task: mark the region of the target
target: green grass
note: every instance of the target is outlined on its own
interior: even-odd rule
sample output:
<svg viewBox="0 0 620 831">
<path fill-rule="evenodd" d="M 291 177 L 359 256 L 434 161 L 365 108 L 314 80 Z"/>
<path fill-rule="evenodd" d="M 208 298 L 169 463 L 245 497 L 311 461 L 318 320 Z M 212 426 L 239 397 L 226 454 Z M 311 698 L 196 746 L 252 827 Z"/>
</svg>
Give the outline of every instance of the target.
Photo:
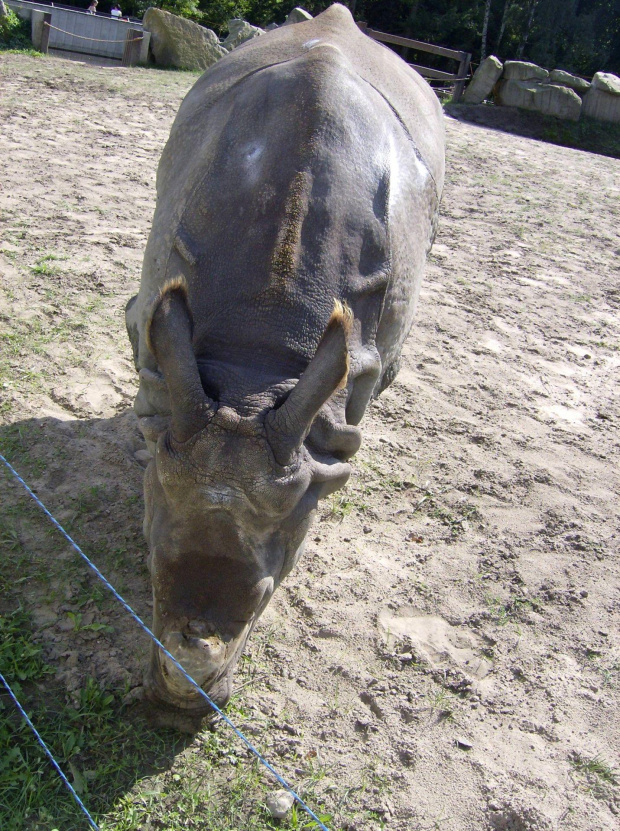
<svg viewBox="0 0 620 831">
<path fill-rule="evenodd" d="M 8 477 L 0 476 L 0 590 L 0 667 L 65 772 L 104 831 L 142 831 L 147 823 L 152 830 L 251 831 L 311 829 L 315 826 L 301 809 L 293 809 L 281 823 L 273 820 L 266 810 L 266 795 L 278 787 L 223 723 L 192 738 L 148 726 L 141 704 L 130 706 L 123 703 L 127 688 L 122 681 L 106 687 L 86 675 L 79 656 L 74 685 L 67 687 L 55 674 L 68 668 L 61 656 L 47 655 L 44 649 L 70 650 L 87 659 L 93 645 L 99 654 L 106 655 L 107 644 L 125 633 L 122 618 L 114 617 L 114 634 L 102 612 L 117 614 L 109 595 L 89 576 L 79 558 L 68 556 L 65 542 L 26 495 L 9 486 Z M 0 828 L 4 831 L 76 831 L 85 827 L 82 815 L 7 694 L 0 693 Z M 135 579 L 137 542 L 126 522 L 131 515 L 139 526 L 140 505 L 130 490 L 94 485 L 51 501 L 49 507 L 66 522 L 80 529 L 77 539 L 119 586 L 128 568 Z M 37 419 L 0 430 L 0 448 L 27 480 L 50 459 L 60 459 L 67 435 L 41 429 Z M 261 643 L 274 637 L 271 631 L 252 647 L 253 660 L 243 661 L 239 671 L 240 688 L 229 705 L 230 715 L 242 730 L 250 723 L 257 727 L 256 716 L 246 711 L 245 694 L 262 680 Z M 304 774 L 293 776 L 296 787 L 332 830 L 339 826 L 323 807 L 325 771 L 315 759 L 301 761 Z M 26 609 L 33 608 L 51 615 L 51 622 L 34 628 Z M 42 627 L 66 623 L 58 640 L 50 640 Z M 108 516 L 113 508 L 121 512 L 118 534 Z M 101 539 L 101 527 L 107 528 L 107 538 Z M 83 439 L 90 436 L 85 422 Z"/>
<path fill-rule="evenodd" d="M 613 157 L 620 158 L 620 125 L 596 120 L 582 116 L 578 122 L 571 122 L 546 116 L 542 134 L 542 139 L 551 143 L 583 150 Z"/>
<path fill-rule="evenodd" d="M 303 810 L 294 807 L 285 821 L 275 822 L 266 810 L 266 793 L 275 786 L 264 777 L 261 767 L 223 726 L 214 731 L 207 729 L 194 740 L 195 754 L 179 754 L 190 741 L 170 731 L 152 730 L 137 712 L 132 712 L 121 703 L 124 690 L 104 690 L 92 679 L 87 680 L 69 704 L 52 680 L 55 670 L 44 660 L 42 647 L 35 642 L 29 617 L 21 608 L 0 616 L 0 668 L 66 775 L 104 831 L 137 831 L 150 821 L 152 829 L 216 831 L 261 831 L 265 829 L 310 829 L 318 827 Z M 56 829 L 75 831 L 84 827 L 83 816 L 8 695 L 0 693 L 0 827 L 5 831 Z M 314 785 L 324 777 L 324 771 L 313 769 L 307 773 L 305 789 L 310 802 Z M 318 807 L 322 821 L 331 824 L 332 818 Z M 242 709 L 232 715 L 243 722 Z"/>
<path fill-rule="evenodd" d="M 30 716 L 43 738 L 76 789 L 94 812 L 101 812 L 142 769 L 145 756 L 156 766 L 169 759 L 165 740 L 147 730 L 139 721 L 126 719 L 118 694 L 102 689 L 90 678 L 79 692 L 74 703 L 68 705 L 50 680 L 56 671 L 43 659 L 42 647 L 34 641 L 29 616 L 21 609 L 0 616 L 0 669 L 11 685 L 15 694 L 23 701 Z M 71 797 L 26 724 L 7 695 L 1 695 L 0 703 L 0 826 L 7 831 L 56 827 L 69 831 L 83 827 L 81 816 Z"/>
<path fill-rule="evenodd" d="M 513 597 L 505 601 L 487 593 L 484 599 L 490 613 L 492 619 L 497 625 L 502 626 L 521 620 L 528 611 L 535 611 L 541 613 L 542 607 L 540 603 L 534 599 L 519 597 Z"/>
<path fill-rule="evenodd" d="M 576 770 L 583 774 L 594 777 L 601 782 L 614 786 L 618 786 L 618 773 L 604 760 L 600 756 L 592 757 L 584 757 L 577 754 L 571 759 L 571 763 Z"/>
<path fill-rule="evenodd" d="M 0 19 L 0 51 L 4 51 L 24 53 L 38 56 L 41 54 L 32 48 L 32 43 L 30 37 L 30 21 L 25 21 L 20 19 L 15 12 L 7 8 L 7 14 L 5 18 Z"/>
</svg>

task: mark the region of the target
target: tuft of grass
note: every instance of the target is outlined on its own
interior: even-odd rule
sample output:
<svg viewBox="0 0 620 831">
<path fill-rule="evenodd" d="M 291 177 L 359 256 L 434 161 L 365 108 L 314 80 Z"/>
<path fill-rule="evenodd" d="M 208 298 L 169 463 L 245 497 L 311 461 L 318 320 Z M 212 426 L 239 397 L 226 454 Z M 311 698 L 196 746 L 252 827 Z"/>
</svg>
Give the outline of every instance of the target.
<svg viewBox="0 0 620 831">
<path fill-rule="evenodd" d="M 498 625 L 503 626 L 518 620 L 522 620 L 525 612 L 530 611 L 541 612 L 542 608 L 539 602 L 533 599 L 518 597 L 514 597 L 504 602 L 500 599 L 488 593 L 485 597 L 485 602 L 489 610 L 492 620 Z"/>
<path fill-rule="evenodd" d="M 593 776 L 605 783 L 614 786 L 618 786 L 618 774 L 606 761 L 599 756 L 587 758 L 577 754 L 571 759 L 571 763 L 577 771 L 584 774 Z"/>
<path fill-rule="evenodd" d="M 56 255 L 52 254 L 48 254 L 38 260 L 35 265 L 30 268 L 34 274 L 46 276 L 57 276 L 59 272 L 58 266 L 53 263 L 59 259 L 61 259 Z"/>
</svg>

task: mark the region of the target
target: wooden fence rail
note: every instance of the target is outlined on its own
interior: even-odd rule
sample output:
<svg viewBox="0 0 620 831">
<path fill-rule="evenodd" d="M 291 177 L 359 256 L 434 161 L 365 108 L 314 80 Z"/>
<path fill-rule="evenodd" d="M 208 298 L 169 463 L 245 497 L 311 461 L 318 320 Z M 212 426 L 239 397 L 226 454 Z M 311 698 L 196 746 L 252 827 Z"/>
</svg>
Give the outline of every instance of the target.
<svg viewBox="0 0 620 831">
<path fill-rule="evenodd" d="M 373 39 L 381 42 L 395 45 L 421 52 L 425 52 L 446 57 L 459 62 L 457 73 L 450 73 L 415 64 L 408 64 L 424 77 L 454 83 L 453 102 L 457 103 L 462 94 L 467 77 L 471 61 L 471 54 L 399 36 L 381 32 L 370 28 L 366 23 L 358 22 L 360 30 Z"/>
</svg>

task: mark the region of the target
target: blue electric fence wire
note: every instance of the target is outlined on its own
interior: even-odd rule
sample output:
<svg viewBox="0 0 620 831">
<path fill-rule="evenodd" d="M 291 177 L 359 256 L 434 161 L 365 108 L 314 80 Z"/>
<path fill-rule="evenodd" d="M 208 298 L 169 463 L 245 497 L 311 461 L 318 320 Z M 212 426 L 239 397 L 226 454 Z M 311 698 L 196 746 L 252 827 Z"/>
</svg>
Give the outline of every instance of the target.
<svg viewBox="0 0 620 831">
<path fill-rule="evenodd" d="M 16 706 L 30 728 L 52 764 L 77 803 L 87 818 L 91 827 L 97 831 L 99 831 L 99 827 L 95 822 L 79 796 L 70 783 L 51 752 L 40 735 L 20 703 L 4 676 L 0 672 L 0 679 L 5 687 Z"/>
<path fill-rule="evenodd" d="M 192 677 L 185 670 L 177 660 L 164 646 L 93 563 L 55 518 L 1 453 L 0 459 L 70 544 L 139 626 L 173 663 L 184 677 L 188 681 L 193 685 L 210 706 L 234 732 L 263 765 L 274 777 L 295 799 L 322 831 L 330 831 L 327 827 L 278 772 L 270 764 Z M 55 767 L 59 770 L 58 766 L 54 761 Z"/>
</svg>

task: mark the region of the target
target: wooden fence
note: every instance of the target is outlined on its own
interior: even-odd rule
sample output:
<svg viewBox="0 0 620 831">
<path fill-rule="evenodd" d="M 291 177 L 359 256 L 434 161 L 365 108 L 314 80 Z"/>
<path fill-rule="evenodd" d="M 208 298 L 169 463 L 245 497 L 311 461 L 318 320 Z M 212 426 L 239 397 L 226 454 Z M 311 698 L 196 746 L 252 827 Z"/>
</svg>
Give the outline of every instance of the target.
<svg viewBox="0 0 620 831">
<path fill-rule="evenodd" d="M 471 54 L 403 37 L 385 33 L 369 28 L 366 23 L 358 22 L 359 29 L 372 39 L 385 43 L 401 46 L 405 50 L 410 49 L 417 52 L 424 52 L 449 58 L 459 63 L 456 73 L 449 73 L 425 66 L 409 63 L 412 68 L 419 72 L 422 76 L 431 80 L 440 80 L 453 85 L 453 103 L 457 103 L 462 94 L 465 83 L 468 79 L 468 75 L 471 59 Z"/>
</svg>

